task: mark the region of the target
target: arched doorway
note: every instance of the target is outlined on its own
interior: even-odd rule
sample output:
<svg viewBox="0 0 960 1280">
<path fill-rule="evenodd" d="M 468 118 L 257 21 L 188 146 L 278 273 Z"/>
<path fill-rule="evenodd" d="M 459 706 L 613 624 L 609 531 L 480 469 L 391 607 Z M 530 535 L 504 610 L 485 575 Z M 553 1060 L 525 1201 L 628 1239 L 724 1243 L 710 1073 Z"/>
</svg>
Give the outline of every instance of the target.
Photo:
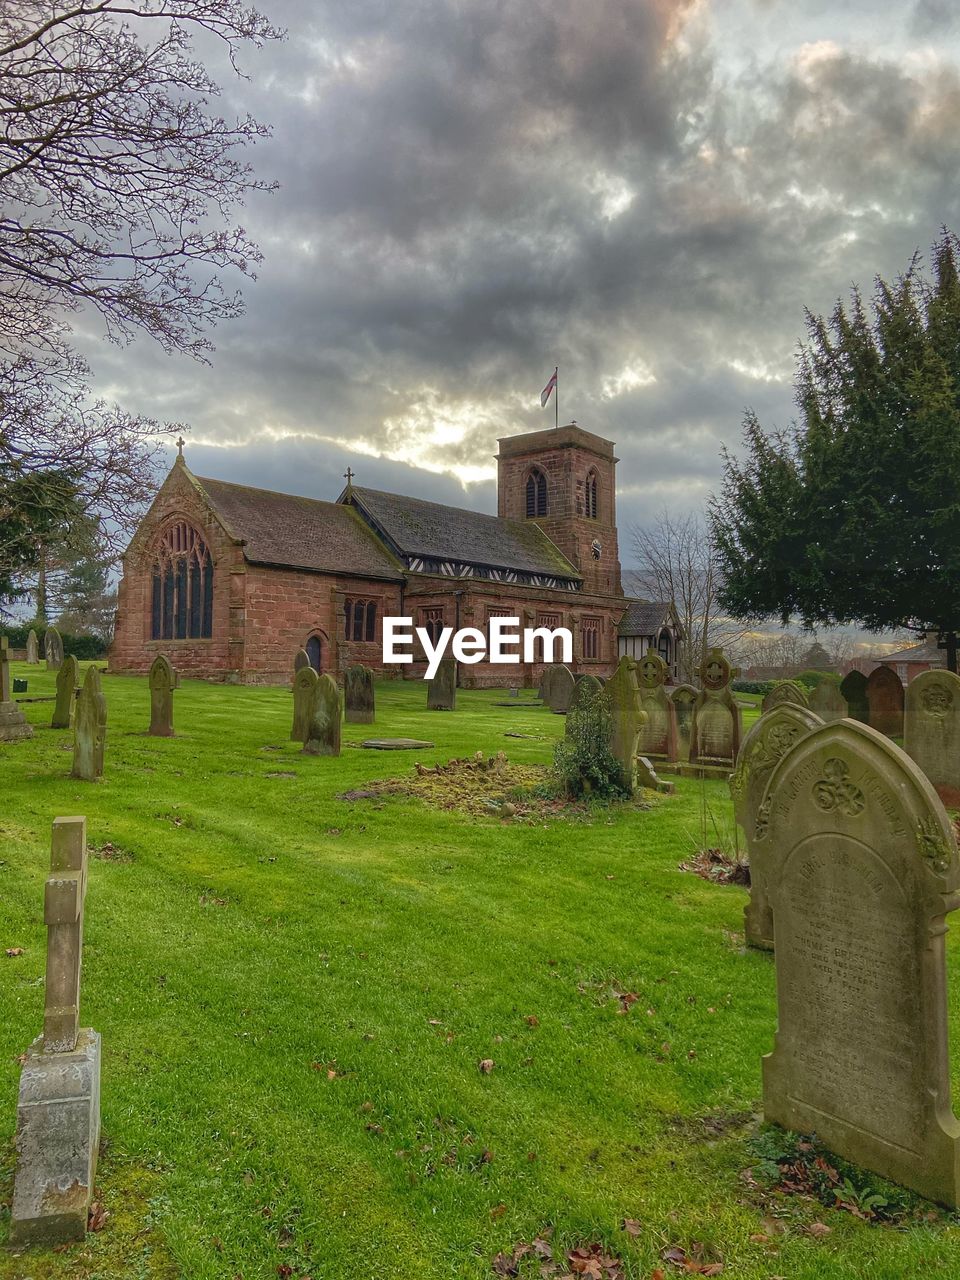
<svg viewBox="0 0 960 1280">
<path fill-rule="evenodd" d="M 311 635 L 306 644 L 306 651 L 310 665 L 318 674 L 322 674 L 322 644 L 320 636 L 316 635 Z"/>
</svg>

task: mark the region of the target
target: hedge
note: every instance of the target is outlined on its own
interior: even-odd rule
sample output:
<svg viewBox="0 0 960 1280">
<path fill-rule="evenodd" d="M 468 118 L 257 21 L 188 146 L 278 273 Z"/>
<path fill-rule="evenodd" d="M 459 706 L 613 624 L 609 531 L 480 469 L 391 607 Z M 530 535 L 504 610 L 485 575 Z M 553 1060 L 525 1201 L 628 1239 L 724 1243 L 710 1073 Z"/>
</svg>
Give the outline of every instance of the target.
<svg viewBox="0 0 960 1280">
<path fill-rule="evenodd" d="M 102 637 L 91 635 L 76 635 L 68 633 L 61 633 L 65 656 L 75 656 L 80 662 L 104 657 L 108 646 Z M 0 633 L 8 637 L 10 647 L 14 649 L 26 649 L 29 631 L 33 628 L 37 633 L 42 655 L 43 628 L 29 624 L 15 627 L 9 626 L 0 627 Z"/>
</svg>

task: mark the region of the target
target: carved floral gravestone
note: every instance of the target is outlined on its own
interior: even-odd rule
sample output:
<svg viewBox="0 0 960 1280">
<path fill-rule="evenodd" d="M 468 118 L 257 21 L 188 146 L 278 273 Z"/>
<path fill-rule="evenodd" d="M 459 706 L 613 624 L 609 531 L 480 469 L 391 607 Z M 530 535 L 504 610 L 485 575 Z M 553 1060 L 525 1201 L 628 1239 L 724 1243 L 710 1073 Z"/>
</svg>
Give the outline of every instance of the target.
<svg viewBox="0 0 960 1280">
<path fill-rule="evenodd" d="M 809 694 L 809 707 L 825 722 L 841 719 L 846 717 L 848 713 L 848 708 L 839 686 L 835 681 L 828 679 L 822 679 Z"/>
<path fill-rule="evenodd" d="M 773 770 L 786 753 L 800 738 L 824 723 L 811 709 L 788 703 L 783 703 L 760 716 L 745 736 L 729 786 L 733 801 L 735 818 L 745 837 L 750 869 L 750 899 L 744 911 L 745 935 L 748 945 L 764 949 L 773 949 L 773 922 L 767 887 L 769 872 L 764 859 L 767 847 L 756 839 L 757 819 L 767 785 Z"/>
<path fill-rule="evenodd" d="M 64 655 L 62 638 L 55 627 L 48 627 L 44 636 L 44 651 L 46 670 L 58 670 L 64 659 Z"/>
<path fill-rule="evenodd" d="M 307 740 L 314 699 L 319 678 L 315 670 L 307 664 L 296 671 L 293 686 L 294 709 L 292 730 L 290 736 L 291 740 L 303 743 Z"/>
<path fill-rule="evenodd" d="M 12 700 L 8 637 L 0 635 L 0 742 L 10 742 L 28 738 L 33 735 L 33 727 L 27 722 L 19 705 Z"/>
<path fill-rule="evenodd" d="M 39 663 L 39 643 L 37 634 L 35 630 L 31 628 L 28 633 L 27 640 L 27 655 L 26 660 L 28 664 L 35 665 Z"/>
<path fill-rule="evenodd" d="M 427 709 L 451 711 L 455 710 L 456 704 L 456 693 L 457 665 L 454 658 L 444 658 L 439 663 L 435 677 L 427 682 Z"/>
<path fill-rule="evenodd" d="M 154 660 L 149 673 L 149 684 L 151 696 L 151 718 L 149 734 L 153 736 L 174 736 L 173 721 L 173 692 L 179 685 L 179 677 L 167 657 L 159 653 Z"/>
<path fill-rule="evenodd" d="M 932 784 L 943 802 L 952 808 L 960 808 L 960 677 L 950 671 L 933 669 L 922 672 L 907 687 L 905 695 L 904 748 Z"/>
<path fill-rule="evenodd" d="M 317 679 L 311 707 L 306 740 L 303 749 L 304 753 L 314 755 L 339 756 L 341 749 L 341 730 L 342 708 L 340 691 L 334 679 L 327 673 Z"/>
<path fill-rule="evenodd" d="M 839 688 L 848 708 L 847 717 L 869 724 L 869 708 L 866 689 L 867 685 L 867 677 L 861 672 L 853 669 L 841 682 Z"/>
<path fill-rule="evenodd" d="M 101 689 L 100 676 L 97 667 L 90 666 L 77 702 L 75 717 L 73 763 L 72 777 L 93 781 L 103 776 L 107 710 L 106 701 Z"/>
<path fill-rule="evenodd" d="M 69 728 L 73 723 L 77 690 L 79 683 L 79 665 L 75 656 L 69 655 L 61 663 L 56 676 L 56 698 L 51 720 L 51 728 L 60 729 Z"/>
<path fill-rule="evenodd" d="M 542 685 L 542 699 L 552 712 L 559 714 L 567 714 L 575 686 L 575 679 L 568 667 L 563 664 L 551 664 L 544 673 Z"/>
<path fill-rule="evenodd" d="M 374 679 L 372 670 L 361 664 L 355 664 L 347 669 L 345 676 L 345 718 L 348 723 L 360 723 L 365 724 L 374 723 L 375 711 Z"/>
<path fill-rule="evenodd" d="M 764 697 L 761 704 L 761 711 L 765 713 L 777 706 L 786 703 L 802 706 L 809 706 L 809 697 L 806 688 L 797 681 L 785 680 L 777 683 Z"/>
<path fill-rule="evenodd" d="M 694 706 L 691 730 L 690 762 L 700 772 L 726 773 L 732 768 L 739 751 L 741 736 L 741 712 L 729 688 L 731 680 L 739 673 L 730 664 L 720 648 L 710 649 L 701 664 L 700 675 L 702 687 Z"/>
<path fill-rule="evenodd" d="M 665 687 L 669 674 L 669 668 L 661 656 L 651 649 L 639 661 L 637 666 L 640 706 L 646 718 L 640 729 L 638 753 L 649 760 L 675 762 L 677 758 L 677 718 L 675 705 Z"/>
<path fill-rule="evenodd" d="M 645 717 L 641 709 L 635 660 L 624 655 L 620 659 L 613 675 L 605 684 L 604 691 L 611 719 L 610 738 L 610 749 L 620 766 L 620 779 L 622 787 L 630 794 L 634 793 L 637 783 L 637 761 L 639 736 Z"/>
<path fill-rule="evenodd" d="M 670 696 L 675 708 L 677 727 L 677 760 L 683 762 L 688 761 L 690 753 L 690 739 L 694 708 L 699 692 L 692 684 L 682 684 L 672 689 Z"/>
<path fill-rule="evenodd" d="M 956 906 L 960 877 L 956 846 L 949 818 L 931 785 L 908 755 L 871 728 L 845 720 L 825 725 L 797 741 L 773 771 L 763 804 L 775 937 L 778 1019 L 774 1050 L 762 1060 L 764 1118 L 799 1133 L 814 1133 L 837 1154 L 946 1205 L 957 1206 L 960 1189 L 960 1125 L 951 1110 L 945 967 L 945 914 Z"/>
<path fill-rule="evenodd" d="M 62 1244 L 84 1238 L 93 1190 L 100 1131 L 100 1036 L 95 1030 L 79 1027 L 79 1002 L 85 892 L 87 880 L 86 822 L 83 817 L 61 817 L 54 820 L 50 876 L 46 882 L 44 916 L 48 930 L 44 1030 L 24 1055 L 19 1088 L 16 1140 L 17 1162 L 11 1211 L 10 1244 L 17 1246 Z"/>
<path fill-rule="evenodd" d="M 899 678 L 891 668 L 880 665 L 868 677 L 866 687 L 870 726 L 889 737 L 898 737 L 903 734 L 904 722 L 904 688 Z"/>
<path fill-rule="evenodd" d="M 570 737 L 575 733 L 575 713 L 582 703 L 588 702 L 601 693 L 603 686 L 597 678 L 591 675 L 586 675 L 581 679 L 577 680 L 568 708 L 565 729 L 565 736 Z"/>
</svg>

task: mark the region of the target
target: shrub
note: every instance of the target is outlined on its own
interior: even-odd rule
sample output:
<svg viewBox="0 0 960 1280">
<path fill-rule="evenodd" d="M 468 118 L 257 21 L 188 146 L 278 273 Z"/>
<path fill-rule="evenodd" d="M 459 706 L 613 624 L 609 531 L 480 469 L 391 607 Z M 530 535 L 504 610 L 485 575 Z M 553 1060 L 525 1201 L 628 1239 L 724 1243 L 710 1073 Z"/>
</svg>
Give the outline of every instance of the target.
<svg viewBox="0 0 960 1280">
<path fill-rule="evenodd" d="M 579 693 L 575 704 L 568 713 L 565 736 L 556 746 L 554 758 L 554 770 L 566 794 L 575 798 L 586 795 L 601 797 L 619 796 L 625 794 L 620 779 L 620 765 L 610 750 L 611 716 L 603 688 Z"/>
<path fill-rule="evenodd" d="M 836 673 L 828 671 L 811 669 L 803 672 L 794 678 L 796 682 L 811 690 L 824 681 L 835 682 L 838 686 L 842 678 Z"/>
<path fill-rule="evenodd" d="M 771 691 L 771 690 L 778 681 L 770 680 L 761 680 L 737 679 L 731 682 L 731 689 L 735 692 L 739 692 L 757 694 L 764 696 Z"/>
<path fill-rule="evenodd" d="M 104 656 L 108 647 L 106 642 L 102 637 L 94 635 L 77 635 L 61 632 L 65 656 L 74 656 L 80 661 L 93 660 Z M 0 634 L 7 635 L 11 649 L 26 649 L 28 634 L 31 628 L 36 631 L 40 644 L 42 657 L 42 644 L 45 624 L 34 622 L 16 626 L 7 626 L 0 628 Z"/>
</svg>

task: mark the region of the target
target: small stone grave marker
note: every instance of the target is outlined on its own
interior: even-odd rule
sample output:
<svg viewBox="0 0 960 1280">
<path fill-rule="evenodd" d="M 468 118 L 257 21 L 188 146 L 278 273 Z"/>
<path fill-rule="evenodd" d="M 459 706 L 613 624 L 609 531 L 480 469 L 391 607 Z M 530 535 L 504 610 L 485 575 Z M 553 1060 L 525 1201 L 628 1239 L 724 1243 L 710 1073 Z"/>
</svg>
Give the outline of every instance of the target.
<svg viewBox="0 0 960 1280">
<path fill-rule="evenodd" d="M 427 682 L 427 709 L 449 711 L 455 710 L 456 700 L 457 662 L 452 658 L 443 658 L 439 664 L 435 677 Z"/>
<path fill-rule="evenodd" d="M 154 660 L 149 673 L 149 684 L 151 696 L 151 718 L 149 734 L 153 736 L 174 736 L 173 721 L 173 692 L 179 685 L 179 677 L 166 655 L 158 654 Z"/>
<path fill-rule="evenodd" d="M 107 710 L 106 701 L 102 692 L 99 671 L 92 664 L 88 669 L 82 690 L 77 701 L 75 720 L 72 776 L 89 781 L 97 780 L 103 776 Z"/>
</svg>

